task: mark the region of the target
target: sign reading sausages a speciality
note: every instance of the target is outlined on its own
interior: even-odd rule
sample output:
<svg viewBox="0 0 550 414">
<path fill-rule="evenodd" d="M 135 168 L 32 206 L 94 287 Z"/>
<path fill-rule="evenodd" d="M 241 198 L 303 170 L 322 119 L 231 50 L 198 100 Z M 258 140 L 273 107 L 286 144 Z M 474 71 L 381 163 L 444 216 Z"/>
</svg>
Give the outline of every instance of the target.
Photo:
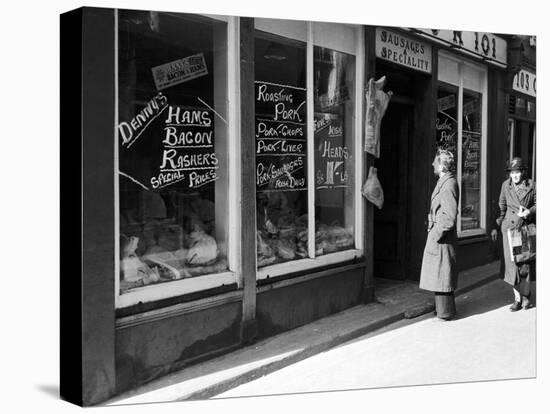
<svg viewBox="0 0 550 414">
<path fill-rule="evenodd" d="M 430 45 L 393 31 L 378 27 L 376 30 L 376 43 L 375 47 L 376 57 L 380 58 L 387 61 L 416 70 L 427 73 L 432 73 L 432 49 Z"/>
</svg>

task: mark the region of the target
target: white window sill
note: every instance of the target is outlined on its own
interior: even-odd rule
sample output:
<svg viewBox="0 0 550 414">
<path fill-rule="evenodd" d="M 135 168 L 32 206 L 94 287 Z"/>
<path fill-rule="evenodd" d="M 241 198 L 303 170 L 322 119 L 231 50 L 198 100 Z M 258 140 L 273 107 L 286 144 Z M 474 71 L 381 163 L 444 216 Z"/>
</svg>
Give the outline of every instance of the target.
<svg viewBox="0 0 550 414">
<path fill-rule="evenodd" d="M 236 273 L 230 272 L 212 274 L 152 285 L 136 288 L 117 296 L 116 308 L 123 308 L 138 304 L 156 301 L 195 292 L 201 291 L 235 283 L 237 283 L 237 277 Z"/>
<path fill-rule="evenodd" d="M 482 228 L 477 228 L 479 229 L 474 229 L 462 231 L 458 234 L 458 237 L 459 239 L 468 237 L 482 235 L 486 235 L 486 230 Z"/>
<path fill-rule="evenodd" d="M 355 259 L 363 256 L 363 250 L 353 249 L 344 251 L 327 254 L 313 259 L 311 258 L 290 261 L 267 266 L 262 268 L 257 271 L 257 280 L 261 280 L 295 272 L 312 269 L 328 265 Z"/>
</svg>

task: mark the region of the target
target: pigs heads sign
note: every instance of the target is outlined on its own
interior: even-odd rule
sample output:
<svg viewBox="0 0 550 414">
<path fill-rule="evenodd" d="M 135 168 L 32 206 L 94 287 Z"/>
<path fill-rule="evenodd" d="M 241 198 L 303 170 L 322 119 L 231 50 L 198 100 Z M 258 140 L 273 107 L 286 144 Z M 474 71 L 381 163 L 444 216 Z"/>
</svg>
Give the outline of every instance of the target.
<svg viewBox="0 0 550 414">
<path fill-rule="evenodd" d="M 119 144 L 119 173 L 147 190 L 160 190 L 168 186 L 181 192 L 193 192 L 200 188 L 217 180 L 218 159 L 215 152 L 214 115 L 212 109 L 202 106 L 185 106 L 171 105 L 161 92 L 139 109 L 132 119 L 121 121 L 118 126 Z"/>
<path fill-rule="evenodd" d="M 343 188 L 349 187 L 351 174 L 349 171 L 348 161 L 351 157 L 349 150 L 344 141 L 344 127 L 342 118 L 339 115 L 326 113 L 315 113 L 314 131 L 315 141 L 315 178 L 316 182 L 315 186 L 316 190 L 322 189 Z"/>
<path fill-rule="evenodd" d="M 412 38 L 387 29 L 378 27 L 376 30 L 376 43 L 375 49 L 377 57 L 393 63 L 426 73 L 432 73 L 432 50 L 430 45 Z"/>
</svg>

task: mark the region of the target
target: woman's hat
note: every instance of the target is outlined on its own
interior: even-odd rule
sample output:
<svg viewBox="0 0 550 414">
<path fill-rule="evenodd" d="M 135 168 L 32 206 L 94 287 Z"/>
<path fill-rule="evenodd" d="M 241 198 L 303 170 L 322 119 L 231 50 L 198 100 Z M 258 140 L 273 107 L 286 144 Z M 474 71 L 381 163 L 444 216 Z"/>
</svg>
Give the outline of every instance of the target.
<svg viewBox="0 0 550 414">
<path fill-rule="evenodd" d="M 516 157 L 511 160 L 507 169 L 508 171 L 519 170 L 526 170 L 527 168 L 523 162 L 522 158 L 518 157 Z"/>
</svg>

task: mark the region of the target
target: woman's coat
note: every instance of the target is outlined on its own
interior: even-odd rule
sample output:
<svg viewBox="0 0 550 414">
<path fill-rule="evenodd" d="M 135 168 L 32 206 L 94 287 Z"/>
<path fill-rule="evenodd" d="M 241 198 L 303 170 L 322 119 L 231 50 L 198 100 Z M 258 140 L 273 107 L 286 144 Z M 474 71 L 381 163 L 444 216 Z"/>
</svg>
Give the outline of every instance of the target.
<svg viewBox="0 0 550 414">
<path fill-rule="evenodd" d="M 459 194 L 458 184 L 454 175 L 448 173 L 439 179 L 432 194 L 428 230 L 428 235 L 424 252 L 420 280 L 420 288 L 435 292 L 447 292 L 454 291 L 457 286 L 458 272 L 456 260 L 456 245 L 457 241 L 456 228 Z"/>
<path fill-rule="evenodd" d="M 505 265 L 504 276 L 504 280 L 511 285 L 517 285 L 520 281 L 520 270 L 511 257 L 507 229 L 518 228 L 524 223 L 534 223 L 536 216 L 536 190 L 535 183 L 529 179 L 525 181 L 525 190 L 521 196 L 516 193 L 511 179 L 507 179 L 502 185 L 499 200 L 500 216 L 496 221 L 501 228 L 502 233 L 504 261 Z M 527 276 L 529 281 L 535 279 L 535 262 L 521 266 L 522 276 Z M 517 215 L 520 205 L 530 210 L 530 214 L 525 220 Z"/>
</svg>

